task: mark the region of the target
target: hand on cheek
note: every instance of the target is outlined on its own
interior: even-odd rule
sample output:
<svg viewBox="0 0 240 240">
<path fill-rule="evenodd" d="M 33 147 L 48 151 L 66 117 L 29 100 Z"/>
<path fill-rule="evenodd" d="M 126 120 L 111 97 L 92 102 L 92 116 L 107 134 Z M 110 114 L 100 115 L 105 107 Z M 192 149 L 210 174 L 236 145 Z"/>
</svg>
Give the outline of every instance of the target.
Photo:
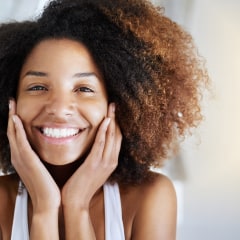
<svg viewBox="0 0 240 240">
<path fill-rule="evenodd" d="M 32 149 L 27 139 L 25 131 L 22 123 L 20 119 L 16 114 L 16 104 L 14 100 L 10 100 L 9 105 L 9 114 L 7 134 L 9 140 L 11 156 L 11 162 L 13 166 L 23 182 L 27 189 L 30 195 L 33 205 L 33 210 L 39 212 L 46 211 L 52 207 L 56 208 L 59 207 L 61 201 L 60 197 L 60 193 L 58 188 L 51 176 L 40 160 L 36 153 Z"/>
<path fill-rule="evenodd" d="M 70 209 L 73 207 L 80 209 L 88 209 L 91 200 L 93 196 L 96 192 L 107 180 L 111 174 L 117 166 L 122 137 L 119 126 L 117 124 L 115 118 L 115 105 L 113 102 L 109 105 L 107 117 L 103 120 L 98 130 L 94 143 L 90 152 L 85 161 L 68 181 L 65 185 L 62 192 L 62 200 L 63 204 L 66 208 L 70 205 Z M 78 192 L 81 191 L 81 194 Z"/>
<path fill-rule="evenodd" d="M 11 160 L 13 165 L 28 191 L 32 200 L 35 211 L 45 211 L 51 208 L 58 208 L 61 203 L 66 206 L 71 206 L 73 205 L 79 208 L 88 208 L 90 201 L 95 193 L 107 180 L 117 166 L 122 137 L 119 127 L 115 119 L 115 104 L 111 103 L 109 106 L 107 116 L 102 122 L 98 130 L 94 143 L 90 152 L 83 164 L 79 167 L 63 187 L 61 195 L 59 189 L 50 174 L 42 163 L 37 155 L 32 149 L 29 143 L 22 123 L 20 119 L 16 114 L 16 103 L 11 99 L 10 104 L 9 117 L 7 134 L 9 139 L 11 154 Z M 80 190 L 82 194 L 78 194 Z"/>
</svg>

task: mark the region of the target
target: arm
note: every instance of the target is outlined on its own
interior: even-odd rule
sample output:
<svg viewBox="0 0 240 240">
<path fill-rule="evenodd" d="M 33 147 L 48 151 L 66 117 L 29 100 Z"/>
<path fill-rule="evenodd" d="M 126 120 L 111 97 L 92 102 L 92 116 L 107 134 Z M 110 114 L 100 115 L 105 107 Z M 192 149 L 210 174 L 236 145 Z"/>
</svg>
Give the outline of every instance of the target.
<svg viewBox="0 0 240 240">
<path fill-rule="evenodd" d="M 115 121 L 114 105 L 110 104 L 108 111 L 108 118 L 104 119 L 99 129 L 90 153 L 83 164 L 80 167 L 68 181 L 64 187 L 62 193 L 62 199 L 66 231 L 66 239 L 70 240 L 73 239 L 86 239 L 90 240 L 96 238 L 90 217 L 89 210 L 89 205 L 92 198 L 98 189 L 100 189 L 117 166 L 120 147 L 122 138 L 120 130 Z M 81 192 L 79 194 L 79 188 Z"/>
<path fill-rule="evenodd" d="M 11 161 L 14 167 L 27 189 L 32 201 L 33 209 L 33 214 L 30 232 L 30 239 L 34 240 L 37 239 L 59 239 L 58 228 L 58 212 L 61 201 L 60 192 L 57 186 L 51 176 L 31 147 L 28 141 L 21 121 L 17 115 L 15 115 L 16 111 L 16 104 L 11 100 L 7 133 L 10 145 L 11 157 Z"/>
<path fill-rule="evenodd" d="M 33 240 L 45 240 L 49 239 L 50 240 L 54 239 L 55 240 L 59 239 L 58 222 L 58 209 L 52 209 L 54 210 L 49 210 L 42 213 L 33 213 L 32 222 L 31 221 L 30 239 Z"/>
<path fill-rule="evenodd" d="M 18 186 L 19 181 L 15 174 L 10 174 L 12 175 L 8 175 L 0 176 L 0 234 L 0 239 L 4 240 L 6 239 L 11 239 L 12 222 L 14 212 L 15 200 L 17 192 Z"/>
<path fill-rule="evenodd" d="M 6 196 L 8 195 L 4 185 L 5 183 L 5 182 L 2 184 L 3 181 L 2 180 L 3 177 L 0 176 L 0 240 L 7 239 L 7 237 L 10 237 L 10 233 L 5 229 L 7 229 L 6 224 L 7 226 L 6 221 L 8 219 L 8 215 L 7 217 L 6 212 L 9 212 L 7 213 L 11 212 L 11 209 L 9 209 L 7 202 L 9 202 L 10 199 Z M 6 210 L 7 208 L 7 211 Z"/>
<path fill-rule="evenodd" d="M 176 209 L 177 211 L 176 202 L 176 196 L 174 188 L 170 180 L 162 175 L 159 175 L 153 184 L 149 184 L 144 190 L 143 196 L 134 220 L 132 232 L 132 240 L 143 240 L 147 239 L 156 240 L 176 240 Z"/>
</svg>

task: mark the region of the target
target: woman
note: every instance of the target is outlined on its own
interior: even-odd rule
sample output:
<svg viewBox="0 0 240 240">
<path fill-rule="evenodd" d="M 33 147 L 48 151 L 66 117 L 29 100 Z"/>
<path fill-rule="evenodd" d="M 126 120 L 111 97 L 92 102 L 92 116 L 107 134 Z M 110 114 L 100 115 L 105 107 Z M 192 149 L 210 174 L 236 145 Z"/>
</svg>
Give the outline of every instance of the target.
<svg viewBox="0 0 240 240">
<path fill-rule="evenodd" d="M 44 239 L 162 239 L 166 240 L 175 239 L 176 229 L 176 196 L 171 182 L 164 176 L 150 171 L 151 167 L 160 166 L 167 157 L 172 145 L 190 128 L 196 125 L 201 118 L 199 108 L 200 86 L 207 81 L 207 76 L 197 56 L 190 36 L 177 25 L 167 18 L 149 2 L 142 0 L 97 1 L 75 0 L 57 0 L 51 2 L 40 17 L 35 21 L 3 24 L 0 29 L 0 91 L 1 101 L 0 112 L 1 140 L 0 144 L 1 167 L 5 173 L 14 169 L 15 173 L 1 177 L 0 186 L 0 239 Z"/>
</svg>

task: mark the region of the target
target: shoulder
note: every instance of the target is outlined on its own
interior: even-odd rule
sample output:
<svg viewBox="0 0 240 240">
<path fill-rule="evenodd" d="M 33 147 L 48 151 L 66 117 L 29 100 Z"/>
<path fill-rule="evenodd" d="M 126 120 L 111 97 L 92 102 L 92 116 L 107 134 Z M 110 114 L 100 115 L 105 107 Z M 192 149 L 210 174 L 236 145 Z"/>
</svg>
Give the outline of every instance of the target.
<svg viewBox="0 0 240 240">
<path fill-rule="evenodd" d="M 155 194 L 157 190 L 157 192 L 168 191 L 174 191 L 174 187 L 172 181 L 166 176 L 162 174 L 153 172 L 153 179 L 147 182 L 140 185 L 139 188 L 140 189 L 144 191 L 150 192 L 148 193 L 155 192 Z"/>
<path fill-rule="evenodd" d="M 150 210 L 159 213 L 158 216 L 160 218 L 164 215 L 168 215 L 164 217 L 166 222 L 168 218 L 171 214 L 175 213 L 176 209 L 176 193 L 172 182 L 169 178 L 164 175 L 155 173 L 157 174 L 156 175 L 153 181 L 149 182 L 146 183 L 140 186 L 139 185 L 138 194 L 138 199 L 140 199 L 140 204 L 138 209 L 139 213 L 145 213 L 145 211 L 149 212 Z"/>
<path fill-rule="evenodd" d="M 135 211 L 134 218 L 132 224 L 132 233 L 131 235 L 132 239 L 158 239 L 171 240 L 175 239 L 176 229 L 176 218 L 177 206 L 176 195 L 174 187 L 170 179 L 165 176 L 160 174 L 156 174 L 155 178 L 150 182 L 148 182 L 136 187 L 132 197 L 132 206 L 135 207 Z"/>
<path fill-rule="evenodd" d="M 18 187 L 18 180 L 16 176 L 17 175 L 8 175 L 4 176 L 0 176 L 0 226 L 2 230 L 9 227 L 11 223 L 13 215 L 15 203 Z"/>
<path fill-rule="evenodd" d="M 176 196 L 175 189 L 171 180 L 166 176 L 161 174 L 155 173 L 155 177 L 154 180 L 145 184 L 140 187 L 141 191 L 143 191 L 147 194 L 143 195 L 146 196 L 142 199 L 143 201 L 143 203 L 147 201 L 151 201 L 151 202 L 155 200 L 156 201 L 159 203 L 163 203 L 165 204 L 176 201 Z"/>
</svg>

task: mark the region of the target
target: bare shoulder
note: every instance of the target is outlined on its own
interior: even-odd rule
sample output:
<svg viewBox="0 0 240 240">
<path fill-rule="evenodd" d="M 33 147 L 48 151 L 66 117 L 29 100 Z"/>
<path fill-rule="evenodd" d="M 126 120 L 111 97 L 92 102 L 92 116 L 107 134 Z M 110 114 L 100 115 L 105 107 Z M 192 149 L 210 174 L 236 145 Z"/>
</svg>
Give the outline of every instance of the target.
<svg viewBox="0 0 240 240">
<path fill-rule="evenodd" d="M 7 232 L 11 227 L 14 209 L 16 196 L 17 195 L 18 181 L 17 177 L 14 175 L 7 175 L 5 176 L 0 176 L 0 224 L 0 228 L 2 232 Z"/>
<path fill-rule="evenodd" d="M 175 211 L 176 203 L 176 193 L 172 182 L 169 178 L 164 175 L 156 173 L 154 180 L 151 181 L 143 184 L 138 187 L 138 196 L 136 196 L 139 200 L 140 204 L 139 205 L 139 209 L 140 213 L 142 208 L 143 209 L 147 208 L 161 210 L 160 214 L 158 215 L 163 215 L 166 211 L 168 206 L 170 211 Z"/>
<path fill-rule="evenodd" d="M 174 187 L 172 182 L 167 176 L 160 174 L 156 173 L 154 180 L 142 185 L 140 188 L 141 188 L 141 191 L 143 191 L 147 193 L 144 198 L 142 202 L 147 201 L 150 199 L 151 199 L 151 201 L 157 200 L 158 202 L 160 201 L 162 202 L 163 200 L 163 203 L 168 202 L 171 200 L 176 200 L 176 195 Z"/>
<path fill-rule="evenodd" d="M 143 184 L 137 187 L 138 188 L 136 192 L 135 199 L 138 204 L 135 215 L 132 227 L 132 239 L 139 239 L 137 240 L 146 239 L 158 239 L 171 240 L 175 239 L 176 231 L 176 218 L 177 206 L 176 195 L 174 187 L 171 181 L 165 175 L 157 174 L 153 181 Z"/>
<path fill-rule="evenodd" d="M 154 191 L 155 193 L 156 189 L 158 191 L 166 191 L 170 190 L 170 191 L 174 190 L 174 187 L 171 180 L 166 176 L 162 174 L 158 173 L 153 173 L 154 176 L 153 179 L 148 182 L 144 183 L 143 184 L 139 186 L 141 190 L 148 191 Z"/>
</svg>

